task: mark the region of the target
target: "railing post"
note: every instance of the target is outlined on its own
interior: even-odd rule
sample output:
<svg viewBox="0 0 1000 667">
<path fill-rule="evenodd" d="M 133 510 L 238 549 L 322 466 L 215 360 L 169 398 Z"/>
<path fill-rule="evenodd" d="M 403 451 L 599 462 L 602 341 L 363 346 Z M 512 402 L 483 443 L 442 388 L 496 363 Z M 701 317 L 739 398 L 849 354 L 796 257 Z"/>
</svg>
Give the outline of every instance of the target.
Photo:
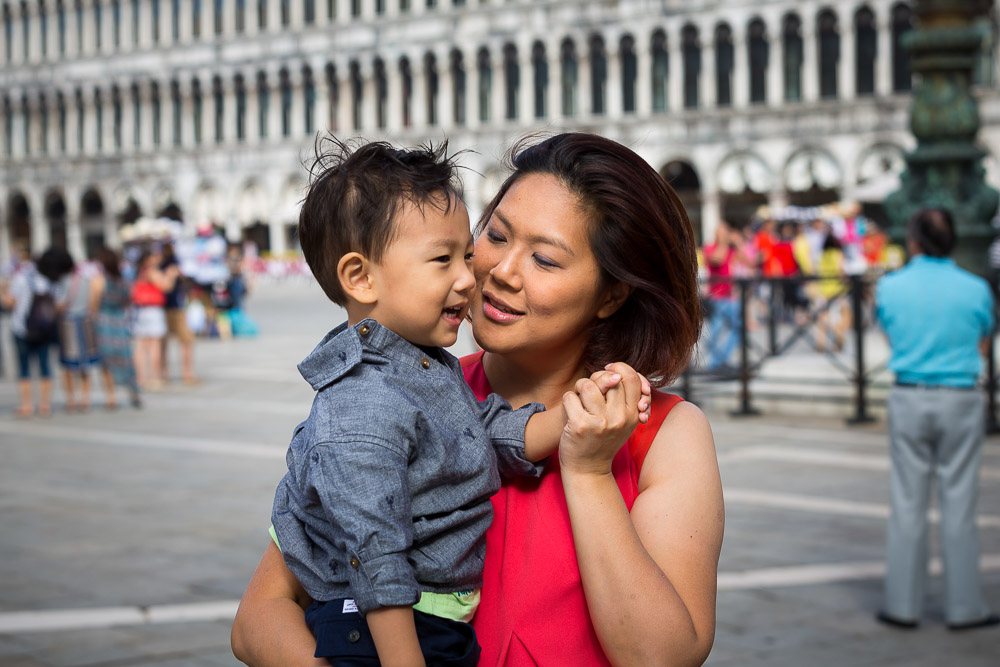
<svg viewBox="0 0 1000 667">
<path fill-rule="evenodd" d="M 777 339 L 777 313 L 779 309 L 784 307 L 783 300 L 783 296 L 778 294 L 779 287 L 784 288 L 773 278 L 766 278 L 769 287 L 770 299 L 768 321 L 768 329 L 770 356 L 776 356 L 778 346 Z"/>
<path fill-rule="evenodd" d="M 749 344 L 746 320 L 747 312 L 748 291 L 750 283 L 748 279 L 743 278 L 736 281 L 739 288 L 739 302 L 738 323 L 740 334 L 740 409 L 732 413 L 735 416 L 751 416 L 761 414 L 751 406 L 749 358 Z"/>
<path fill-rule="evenodd" d="M 864 330 L 862 297 L 864 284 L 861 276 L 853 275 L 850 278 L 850 295 L 852 303 L 853 323 L 853 328 L 855 340 L 855 373 L 854 377 L 856 388 L 855 416 L 847 420 L 849 424 L 858 424 L 875 421 L 867 412 L 866 390 L 867 380 L 865 369 L 864 350 Z"/>
</svg>

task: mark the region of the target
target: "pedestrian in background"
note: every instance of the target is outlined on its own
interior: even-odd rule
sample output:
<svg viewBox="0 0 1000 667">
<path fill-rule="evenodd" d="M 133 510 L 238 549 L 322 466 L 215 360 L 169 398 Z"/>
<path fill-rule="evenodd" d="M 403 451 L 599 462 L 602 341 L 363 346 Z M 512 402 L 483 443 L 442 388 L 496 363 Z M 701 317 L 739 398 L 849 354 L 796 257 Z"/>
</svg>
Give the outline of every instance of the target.
<svg viewBox="0 0 1000 667">
<path fill-rule="evenodd" d="M 135 365 L 139 387 L 146 389 L 157 389 L 162 387 L 161 372 L 162 368 L 161 359 L 162 342 L 167 332 L 167 326 L 165 310 L 166 293 L 173 288 L 173 278 L 159 268 L 163 257 L 157 249 L 146 249 L 137 263 L 137 274 L 131 290 L 131 304 L 133 308 L 133 333 L 135 340 Z"/>
<path fill-rule="evenodd" d="M 131 404 L 137 408 L 142 406 L 132 352 L 132 339 L 130 321 L 130 285 L 121 273 L 121 259 L 115 252 L 103 247 L 96 256 L 104 272 L 97 279 L 99 289 L 97 297 L 91 305 L 95 319 L 98 344 L 106 392 L 106 408 L 116 409 L 115 385 L 125 386 L 129 390 Z"/>
<path fill-rule="evenodd" d="M 711 307 L 711 313 L 707 335 L 708 359 L 706 370 L 719 373 L 731 372 L 728 361 L 734 349 L 741 342 L 741 332 L 740 319 L 742 315 L 738 294 L 732 280 L 736 266 L 741 261 L 742 251 L 742 239 L 740 234 L 725 221 L 719 221 L 713 243 L 704 247 L 705 262 L 708 269 L 709 277 L 717 280 L 709 285 L 708 296 Z"/>
<path fill-rule="evenodd" d="M 55 283 L 65 274 L 65 264 L 58 251 L 49 248 L 34 264 L 27 262 L 11 277 L 11 281 L 0 294 L 4 307 L 11 310 L 10 328 L 13 336 L 17 354 L 20 404 L 14 415 L 20 418 L 30 417 L 35 411 L 30 367 L 34 361 L 38 368 L 39 380 L 38 415 L 45 417 L 51 415 L 51 377 L 50 360 L 51 348 L 57 341 L 57 323 L 53 293 Z"/>
<path fill-rule="evenodd" d="M 167 333 L 162 340 L 160 371 L 163 383 L 170 382 L 170 377 L 167 350 L 170 337 L 177 339 L 180 348 L 181 374 L 183 382 L 188 385 L 195 385 L 198 381 L 193 370 L 193 351 L 195 336 L 188 326 L 185 309 L 186 296 L 184 279 L 180 271 L 180 262 L 176 256 L 172 242 L 163 246 L 160 268 L 166 278 L 173 281 L 173 287 L 165 292 L 165 313 L 167 328 Z"/>
<path fill-rule="evenodd" d="M 831 344 L 835 351 L 842 350 L 852 320 L 847 286 L 845 282 L 845 256 L 841 243 L 833 233 L 827 233 L 817 267 L 818 280 L 814 292 L 814 309 L 816 313 L 815 342 L 816 351 L 825 352 Z"/>
<path fill-rule="evenodd" d="M 93 318 L 91 314 L 90 304 L 100 295 L 100 287 L 95 279 L 97 273 L 94 267 L 87 263 L 76 264 L 66 250 L 58 250 L 60 260 L 68 270 L 67 274 L 57 285 L 55 291 L 58 310 L 60 314 L 59 329 L 59 355 L 66 395 L 66 411 L 87 412 L 90 406 L 90 371 L 99 365 L 100 361 Z"/>
<path fill-rule="evenodd" d="M 977 489 L 984 424 L 983 394 L 975 388 L 993 324 L 993 302 L 987 282 L 959 268 L 949 257 L 956 239 L 951 215 L 944 209 L 928 209 L 918 212 L 909 223 L 907 244 L 911 260 L 905 267 L 881 279 L 876 287 L 877 316 L 892 349 L 889 366 L 897 378 L 889 394 L 890 480 L 891 510 L 887 533 L 886 558 L 887 568 L 883 608 L 876 616 L 881 622 L 900 628 L 917 628 L 922 613 L 928 554 L 928 506 L 932 477 L 937 477 L 941 518 L 941 547 L 944 565 L 945 621 L 953 631 L 1000 624 L 1000 618 L 991 612 L 984 598 L 979 568 L 979 546 L 976 522 Z"/>
</svg>

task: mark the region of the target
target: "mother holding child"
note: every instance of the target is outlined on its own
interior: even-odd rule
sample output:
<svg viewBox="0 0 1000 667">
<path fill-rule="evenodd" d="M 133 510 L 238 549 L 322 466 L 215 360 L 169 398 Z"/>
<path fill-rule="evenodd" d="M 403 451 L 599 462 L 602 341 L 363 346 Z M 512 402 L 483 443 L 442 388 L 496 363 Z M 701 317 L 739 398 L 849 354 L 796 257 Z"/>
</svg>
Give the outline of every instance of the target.
<svg viewBox="0 0 1000 667">
<path fill-rule="evenodd" d="M 694 237 L 677 195 L 640 156 L 616 143 L 594 135 L 567 133 L 511 150 L 513 172 L 481 216 L 474 250 L 450 162 L 441 150 L 398 151 L 374 143 L 318 160 L 300 219 L 300 237 L 309 266 L 330 298 L 346 307 L 350 321 L 329 334 L 299 367 L 318 393 L 309 419 L 297 428 L 288 455 L 289 473 L 277 488 L 273 536 L 245 592 L 231 633 L 234 654 L 249 665 L 475 664 L 488 665 L 697 665 L 705 662 L 714 641 L 717 567 L 725 521 L 721 485 L 711 429 L 699 409 L 659 390 L 646 397 L 639 372 L 655 386 L 667 385 L 687 366 L 701 327 Z M 457 361 L 438 347 L 452 344 L 466 309 L 481 352 Z M 468 399 L 461 377 L 482 405 Z"/>
</svg>

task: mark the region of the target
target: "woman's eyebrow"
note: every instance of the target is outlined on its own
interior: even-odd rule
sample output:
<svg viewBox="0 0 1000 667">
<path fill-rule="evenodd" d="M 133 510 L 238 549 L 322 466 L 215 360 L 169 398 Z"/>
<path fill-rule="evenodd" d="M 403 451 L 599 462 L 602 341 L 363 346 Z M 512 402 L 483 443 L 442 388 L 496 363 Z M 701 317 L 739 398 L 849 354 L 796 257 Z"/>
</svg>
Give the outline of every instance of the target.
<svg viewBox="0 0 1000 667">
<path fill-rule="evenodd" d="M 538 234 L 534 234 L 527 237 L 528 242 L 534 244 L 539 243 L 553 246 L 563 250 L 571 256 L 575 256 L 574 251 L 565 242 L 560 239 Z M 513 225 L 498 209 L 494 209 L 493 214 L 503 225 L 509 231 L 513 229 Z"/>
</svg>

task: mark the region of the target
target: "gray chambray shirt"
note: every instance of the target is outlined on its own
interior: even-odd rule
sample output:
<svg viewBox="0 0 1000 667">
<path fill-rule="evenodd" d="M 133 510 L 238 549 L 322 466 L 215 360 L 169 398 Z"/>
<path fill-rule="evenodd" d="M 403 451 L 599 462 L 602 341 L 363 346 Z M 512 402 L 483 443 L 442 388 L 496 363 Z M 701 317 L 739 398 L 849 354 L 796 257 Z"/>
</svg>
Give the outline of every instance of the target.
<svg viewBox="0 0 1000 667">
<path fill-rule="evenodd" d="M 492 519 L 491 497 L 499 488 L 501 475 L 540 475 L 543 467 L 524 459 L 524 428 L 529 417 L 545 407 L 535 402 L 515 411 L 495 393 L 480 404 L 465 383 L 459 361 L 442 349 L 422 350 L 369 318 L 349 328 L 346 323 L 330 332 L 297 368 L 317 392 L 308 419 L 296 428 L 286 456 L 288 472 L 277 487 L 271 519 L 287 565 L 314 601 L 353 597 L 361 613 L 386 606 L 415 604 L 422 591 L 445 593 L 481 587 L 486 530 Z"/>
</svg>

